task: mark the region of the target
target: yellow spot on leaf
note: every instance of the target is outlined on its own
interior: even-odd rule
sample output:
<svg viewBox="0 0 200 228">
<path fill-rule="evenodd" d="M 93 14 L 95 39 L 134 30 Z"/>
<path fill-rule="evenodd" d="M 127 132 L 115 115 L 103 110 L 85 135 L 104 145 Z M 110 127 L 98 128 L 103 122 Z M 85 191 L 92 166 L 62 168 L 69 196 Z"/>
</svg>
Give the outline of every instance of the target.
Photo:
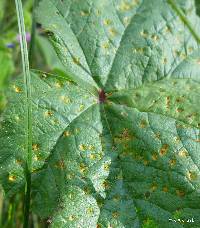
<svg viewBox="0 0 200 228">
<path fill-rule="evenodd" d="M 64 102 L 66 104 L 70 103 L 71 101 L 69 97 L 65 96 L 60 96 L 60 100 Z"/>
<path fill-rule="evenodd" d="M 111 20 L 109 19 L 105 19 L 103 22 L 104 25 L 110 25 L 111 24 Z"/>
<path fill-rule="evenodd" d="M 185 192 L 181 190 L 178 190 L 177 188 L 176 192 L 177 196 L 182 197 L 186 196 L 185 195 Z"/>
<path fill-rule="evenodd" d="M 109 48 L 109 44 L 110 43 L 106 42 L 102 44 L 102 48 L 107 49 Z"/>
<path fill-rule="evenodd" d="M 45 117 L 48 117 L 53 116 L 53 112 L 51 111 L 46 111 L 44 114 Z"/>
<path fill-rule="evenodd" d="M 71 215 L 68 217 L 69 221 L 74 221 L 76 217 L 73 215 Z"/>
<path fill-rule="evenodd" d="M 112 215 L 113 218 L 118 218 L 119 216 L 119 212 L 113 212 Z"/>
<path fill-rule="evenodd" d="M 88 150 L 94 151 L 93 150 L 96 148 L 92 145 L 88 145 Z"/>
<path fill-rule="evenodd" d="M 162 192 L 168 192 L 168 187 L 166 186 L 164 186 L 162 190 L 164 191 Z"/>
<path fill-rule="evenodd" d="M 10 180 L 8 181 L 14 182 L 16 180 L 16 176 L 12 175 L 9 175 L 8 179 Z"/>
<path fill-rule="evenodd" d="M 56 82 L 55 85 L 56 88 L 61 88 L 62 86 L 63 85 L 59 82 Z"/>
<path fill-rule="evenodd" d="M 60 169 L 64 169 L 65 168 L 65 164 L 63 160 L 59 160 L 61 161 L 58 161 L 55 165 L 56 168 Z"/>
<path fill-rule="evenodd" d="M 153 184 L 150 189 L 150 190 L 154 192 L 157 188 L 157 184 Z"/>
<path fill-rule="evenodd" d="M 66 137 L 70 136 L 70 132 L 68 131 L 64 131 L 63 136 Z"/>
<path fill-rule="evenodd" d="M 104 180 L 106 181 L 103 181 L 102 186 L 103 188 L 108 189 L 109 189 L 110 185 L 108 181 Z"/>
<path fill-rule="evenodd" d="M 16 163 L 19 165 L 20 165 L 24 162 L 20 159 L 16 159 Z"/>
<path fill-rule="evenodd" d="M 85 164 L 81 163 L 79 167 L 80 172 L 83 173 L 87 170 L 87 166 Z"/>
<path fill-rule="evenodd" d="M 164 144 L 164 146 L 163 144 L 160 150 L 160 155 L 163 156 L 166 154 L 169 148 L 169 145 L 168 144 Z"/>
<path fill-rule="evenodd" d="M 105 164 L 103 167 L 103 168 L 105 171 L 109 171 L 110 165 L 109 164 Z"/>
<path fill-rule="evenodd" d="M 73 60 L 74 63 L 78 65 L 80 65 L 80 58 L 78 58 L 74 57 Z"/>
<path fill-rule="evenodd" d="M 146 128 L 147 127 L 147 123 L 146 120 L 142 120 L 140 124 L 141 129 L 142 128 Z"/>
<path fill-rule="evenodd" d="M 88 207 L 90 208 L 87 208 L 87 214 L 91 214 L 90 215 L 94 213 L 94 209 L 92 207 Z"/>
<path fill-rule="evenodd" d="M 87 11 L 82 11 L 80 12 L 81 16 L 89 16 L 89 12 Z"/>
<path fill-rule="evenodd" d="M 141 31 L 140 34 L 142 37 L 147 38 L 148 34 L 146 31 Z"/>
<path fill-rule="evenodd" d="M 87 150 L 87 146 L 83 144 L 80 144 L 79 147 L 80 150 L 83 151 Z"/>
<path fill-rule="evenodd" d="M 37 144 L 33 144 L 32 147 L 33 152 L 34 151 L 38 151 L 39 149 L 39 145 Z"/>
<path fill-rule="evenodd" d="M 155 34 L 154 33 L 151 37 L 154 41 L 158 41 L 159 40 L 159 36 Z"/>
<path fill-rule="evenodd" d="M 185 158 L 188 156 L 188 152 L 184 149 L 180 151 L 179 150 L 178 154 L 180 157 Z"/>
<path fill-rule="evenodd" d="M 176 112 L 180 113 L 184 111 L 184 109 L 182 108 L 178 108 L 177 107 Z"/>
<path fill-rule="evenodd" d="M 79 107 L 79 111 L 83 111 L 85 107 L 82 103 Z"/>
<path fill-rule="evenodd" d="M 193 172 L 194 171 L 189 171 L 187 174 L 188 179 L 192 181 L 193 181 L 197 179 L 197 173 Z"/>
<path fill-rule="evenodd" d="M 169 162 L 169 164 L 171 167 L 175 165 L 176 164 L 176 160 L 175 159 L 171 159 Z"/>
<path fill-rule="evenodd" d="M 117 32 L 115 28 L 111 28 L 110 27 L 109 32 L 112 36 L 116 36 L 117 34 Z"/>
<path fill-rule="evenodd" d="M 14 85 L 15 86 L 13 86 L 16 93 L 18 93 L 22 92 L 21 88 L 18 87 Z"/>
<path fill-rule="evenodd" d="M 156 161 L 158 158 L 158 156 L 155 152 L 152 156 L 152 160 Z"/>
</svg>

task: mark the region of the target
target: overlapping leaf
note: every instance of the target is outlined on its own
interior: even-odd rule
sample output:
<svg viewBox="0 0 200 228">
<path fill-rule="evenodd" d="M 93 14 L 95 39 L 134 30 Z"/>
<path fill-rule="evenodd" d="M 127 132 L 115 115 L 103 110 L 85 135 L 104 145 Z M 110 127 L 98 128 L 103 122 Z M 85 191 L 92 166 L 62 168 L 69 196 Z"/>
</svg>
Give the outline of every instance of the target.
<svg viewBox="0 0 200 228">
<path fill-rule="evenodd" d="M 78 85 L 72 84 L 61 78 L 32 76 L 34 113 L 33 112 L 34 158 L 33 183 L 34 211 L 43 217 L 49 217 L 52 227 L 117 227 L 198 227 L 200 223 L 200 154 L 200 108 L 199 89 L 200 57 L 198 45 L 188 30 L 165 1 L 158 0 L 152 1 L 89 0 L 85 1 L 69 0 L 42 0 L 38 9 L 38 21 L 49 31 L 53 33 L 52 42 L 69 75 Z M 4 188 L 12 192 L 23 179 L 23 170 L 18 167 L 23 166 L 23 140 L 26 133 L 23 129 L 23 105 L 25 105 L 22 86 L 19 84 L 14 87 L 11 106 L 5 114 L 1 139 L 1 164 L 3 172 Z M 193 25 L 199 28 L 200 22 L 196 15 L 193 1 L 179 1 L 181 7 Z M 97 95 L 90 95 L 98 89 L 104 89 L 107 99 L 99 104 Z M 16 102 L 21 102 L 20 108 Z"/>
</svg>

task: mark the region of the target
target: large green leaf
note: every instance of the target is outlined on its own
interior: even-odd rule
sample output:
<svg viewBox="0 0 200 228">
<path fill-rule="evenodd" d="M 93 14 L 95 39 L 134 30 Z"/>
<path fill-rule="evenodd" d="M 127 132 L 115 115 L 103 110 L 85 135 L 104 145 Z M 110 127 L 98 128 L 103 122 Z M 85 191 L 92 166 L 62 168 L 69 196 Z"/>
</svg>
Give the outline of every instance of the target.
<svg viewBox="0 0 200 228">
<path fill-rule="evenodd" d="M 33 183 L 32 188 L 33 210 L 42 217 L 48 217 L 52 227 L 78 228 L 137 227 L 200 227 L 200 131 L 200 90 L 200 54 L 198 45 L 188 29 L 164 0 L 123 1 L 93 0 L 41 0 L 38 10 L 38 20 L 48 32 L 52 32 L 52 42 L 69 75 L 77 84 L 70 82 L 65 78 L 44 75 L 32 74 L 33 99 Z M 1 179 L 5 189 L 10 195 L 24 184 L 23 163 L 24 158 L 23 147 L 25 139 L 24 116 L 25 99 L 21 82 L 16 82 L 12 90 L 10 106 L 5 112 L 0 133 L 0 147 Z M 194 1 L 179 1 L 181 8 L 196 29 L 200 28 L 200 22 L 195 12 Z"/>
</svg>

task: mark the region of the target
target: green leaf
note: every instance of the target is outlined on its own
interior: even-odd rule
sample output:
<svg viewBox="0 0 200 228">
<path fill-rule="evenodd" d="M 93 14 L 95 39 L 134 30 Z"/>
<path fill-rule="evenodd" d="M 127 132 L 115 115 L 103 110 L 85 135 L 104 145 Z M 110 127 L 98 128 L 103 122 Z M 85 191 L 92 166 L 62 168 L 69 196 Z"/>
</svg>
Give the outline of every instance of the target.
<svg viewBox="0 0 200 228">
<path fill-rule="evenodd" d="M 1 52 L 0 50 L 0 70 L 1 68 L 0 75 L 0 90 L 4 89 L 6 84 L 7 84 L 8 80 L 8 77 L 13 73 L 14 69 L 13 63 L 12 60 L 12 56 L 7 52 L 2 50 Z"/>
<path fill-rule="evenodd" d="M 9 77 L 10 77 L 14 70 L 14 67 L 11 55 L 7 52 L 2 50 L 1 52 L 0 50 L 0 112 L 4 109 L 6 101 L 5 100 L 4 91 L 7 86 L 8 80 L 9 82 Z"/>
<path fill-rule="evenodd" d="M 50 69 L 51 70 L 56 73 L 56 72 L 63 73 L 64 75 L 65 69 L 60 61 L 57 56 L 56 53 L 51 44 L 48 40 L 47 38 L 40 36 L 36 36 L 36 39 L 39 51 L 41 52 L 41 54 L 45 61 L 44 62 Z"/>
<path fill-rule="evenodd" d="M 37 11 L 37 19 L 49 33 L 56 51 L 64 65 L 68 76 L 74 83 L 63 77 L 32 73 L 33 134 L 32 209 L 43 218 L 49 218 L 52 227 L 66 227 L 101 228 L 114 227 L 118 228 L 141 227 L 200 227 L 200 129 L 200 94 L 200 59 L 199 44 L 179 17 L 165 1 L 159 0 L 151 1 L 147 0 L 119 1 L 96 0 L 78 1 L 42 0 Z M 10 106 L 5 111 L 0 132 L 0 146 L 1 180 L 8 195 L 18 191 L 24 182 L 24 175 L 23 171 L 24 159 L 23 147 L 26 135 L 23 111 L 26 106 L 22 82 L 16 82 L 10 93 Z M 176 1 L 194 28 L 198 33 L 200 22 L 195 11 L 194 1 Z M 186 222 L 194 218 L 194 223 Z M 177 222 L 169 221 L 176 218 Z"/>
</svg>

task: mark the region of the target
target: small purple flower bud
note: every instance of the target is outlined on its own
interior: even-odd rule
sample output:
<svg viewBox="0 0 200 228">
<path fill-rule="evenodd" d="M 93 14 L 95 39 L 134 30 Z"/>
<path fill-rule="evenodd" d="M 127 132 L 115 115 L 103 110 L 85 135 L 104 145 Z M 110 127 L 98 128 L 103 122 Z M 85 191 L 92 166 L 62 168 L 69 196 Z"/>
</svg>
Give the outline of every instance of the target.
<svg viewBox="0 0 200 228">
<path fill-rule="evenodd" d="M 10 43 L 6 44 L 6 47 L 9 48 L 14 48 L 15 46 L 15 44 L 13 43 Z"/>
<path fill-rule="evenodd" d="M 31 38 L 31 34 L 28 32 L 26 32 L 26 41 L 29 42 L 30 42 Z M 20 41 L 21 35 L 20 37 L 19 33 L 16 38 L 19 43 Z"/>
</svg>

